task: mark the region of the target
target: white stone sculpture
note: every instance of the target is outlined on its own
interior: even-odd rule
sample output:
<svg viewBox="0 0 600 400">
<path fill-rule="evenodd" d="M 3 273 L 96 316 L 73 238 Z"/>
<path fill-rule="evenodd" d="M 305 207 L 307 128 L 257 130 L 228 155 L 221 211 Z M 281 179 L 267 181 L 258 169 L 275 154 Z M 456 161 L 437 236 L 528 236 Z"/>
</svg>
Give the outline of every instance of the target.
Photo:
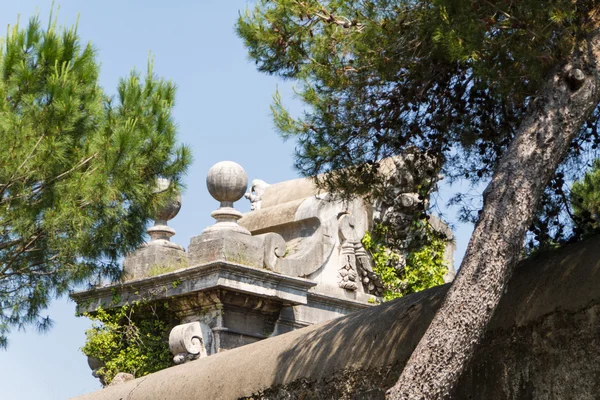
<svg viewBox="0 0 600 400">
<path fill-rule="evenodd" d="M 258 179 L 254 179 L 252 182 L 251 190 L 244 195 L 244 197 L 251 201 L 251 211 L 259 210 L 261 207 L 261 203 L 262 197 L 266 189 L 271 185 L 262 180 Z"/>
<path fill-rule="evenodd" d="M 213 345 L 213 337 L 211 328 L 207 325 L 197 321 L 175 326 L 171 331 L 169 337 L 169 347 L 171 352 L 174 356 L 173 360 L 176 365 L 207 356 L 214 353 Z"/>
<path fill-rule="evenodd" d="M 268 186 L 261 196 L 261 208 L 244 215 L 240 223 L 252 232 L 255 238 L 269 233 L 281 237 L 281 241 L 269 240 L 269 251 L 277 250 L 276 254 L 265 258 L 265 268 L 286 275 L 308 278 L 318 283 L 314 291 L 329 296 L 347 296 L 344 290 L 352 292 L 350 299 L 367 302 L 369 293 L 377 295 L 377 288 L 372 284 L 372 291 L 362 289 L 370 287 L 357 268 L 357 252 L 362 256 L 366 256 L 361 240 L 369 226 L 368 208 L 361 198 L 343 202 L 327 193 L 322 193 L 310 179 L 298 179 Z"/>
<path fill-rule="evenodd" d="M 199 235 L 192 237 L 187 251 L 168 240 L 175 233 L 166 223 L 178 213 L 182 198 L 177 194 L 156 214 L 155 225 L 148 230 L 153 240 L 126 257 L 124 268 L 129 278 L 125 286 L 120 282 L 72 294 L 80 312 L 93 312 L 100 306 L 118 307 L 143 298 L 166 302 L 181 323 L 170 332 L 169 343 L 174 362 L 179 364 L 231 349 L 276 335 L 342 316 L 375 305 L 383 292 L 382 280 L 374 273 L 370 256 L 362 245 L 364 234 L 372 228 L 374 215 L 386 220 L 389 213 L 396 222 L 420 205 L 418 194 L 409 191 L 412 187 L 402 170 L 402 163 L 384 159 L 381 163 L 383 171 L 396 177 L 399 183 L 375 206 L 364 198 L 342 199 L 334 194 L 323 192 L 312 179 L 296 179 L 270 185 L 261 180 L 253 180 L 251 190 L 246 194 L 248 179 L 243 167 L 231 161 L 217 163 L 210 169 L 206 181 L 209 192 L 221 206 L 211 214 L 217 221 Z M 245 196 L 251 200 L 253 210 L 243 215 L 234 208 L 234 202 Z M 160 179 L 155 186 L 158 193 L 169 189 L 169 182 Z M 90 367 L 97 371 L 102 365 L 98 360 L 90 359 Z M 149 275 L 150 266 L 162 267 L 164 272 Z M 119 292 L 118 301 L 114 304 L 115 291 Z M 446 254 L 453 255 L 447 246 Z M 400 211 L 392 207 L 399 204 Z M 431 217 L 432 226 L 437 221 Z"/>
</svg>

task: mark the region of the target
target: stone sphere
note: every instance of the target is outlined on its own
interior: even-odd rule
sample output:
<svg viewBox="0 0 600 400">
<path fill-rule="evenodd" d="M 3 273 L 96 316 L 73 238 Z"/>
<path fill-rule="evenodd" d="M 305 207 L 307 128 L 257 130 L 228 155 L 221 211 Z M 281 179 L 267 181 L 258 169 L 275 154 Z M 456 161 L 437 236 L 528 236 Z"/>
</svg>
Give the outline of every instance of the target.
<svg viewBox="0 0 600 400">
<path fill-rule="evenodd" d="M 182 198 L 180 193 L 175 193 L 167 202 L 162 208 L 156 211 L 155 220 L 159 220 L 168 221 L 172 219 L 177 215 L 181 208 L 182 202 Z M 162 178 L 158 178 L 154 187 L 153 192 L 158 193 L 166 191 L 170 185 L 170 181 L 166 179 Z"/>
<path fill-rule="evenodd" d="M 216 164 L 209 170 L 206 181 L 208 190 L 213 198 L 220 202 L 234 202 L 242 198 L 247 189 L 248 183 L 248 179 L 245 170 L 237 163 L 230 161 L 223 161 Z"/>
</svg>

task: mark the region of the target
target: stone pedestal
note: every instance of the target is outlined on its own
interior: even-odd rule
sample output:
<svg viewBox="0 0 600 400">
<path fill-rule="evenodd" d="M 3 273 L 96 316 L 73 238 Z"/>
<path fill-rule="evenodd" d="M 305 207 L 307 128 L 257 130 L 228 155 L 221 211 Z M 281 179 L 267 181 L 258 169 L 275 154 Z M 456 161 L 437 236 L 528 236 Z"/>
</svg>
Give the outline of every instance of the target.
<svg viewBox="0 0 600 400">
<path fill-rule="evenodd" d="M 180 210 L 182 202 L 181 194 L 176 191 L 169 195 L 165 205 L 156 211 L 155 224 L 146 230 L 151 239 L 149 242 L 144 244 L 134 252 L 126 256 L 123 263 L 123 280 L 129 280 L 142 278 L 180 269 L 188 266 L 187 255 L 183 247 L 170 241 L 171 237 L 175 235 L 175 230 L 168 226 L 168 221 L 174 218 Z M 170 181 L 160 178 L 156 183 L 154 191 L 159 196 L 169 194 Z"/>
<path fill-rule="evenodd" d="M 146 244 L 131 254 L 127 256 L 123 262 L 124 276 L 125 280 L 137 279 L 183 268 L 188 266 L 187 254 L 183 247 L 171 242 L 161 241 L 162 243 L 151 242 Z"/>
</svg>

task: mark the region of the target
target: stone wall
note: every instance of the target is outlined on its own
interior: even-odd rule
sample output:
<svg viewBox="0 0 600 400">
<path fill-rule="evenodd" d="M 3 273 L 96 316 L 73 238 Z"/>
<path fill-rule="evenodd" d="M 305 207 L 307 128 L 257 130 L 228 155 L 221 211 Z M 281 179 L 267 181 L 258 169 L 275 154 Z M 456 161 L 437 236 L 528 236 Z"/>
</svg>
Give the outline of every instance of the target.
<svg viewBox="0 0 600 400">
<path fill-rule="evenodd" d="M 358 312 L 342 318 L 316 325 L 175 367 L 85 396 L 80 399 L 237 399 L 383 399 L 385 390 L 395 382 L 404 364 L 427 327 L 447 288 L 443 286 Z M 536 257 L 519 266 L 480 346 L 472 363 L 462 378 L 455 394 L 455 399 L 574 399 L 583 400 L 600 398 L 600 236 L 587 241 Z"/>
</svg>

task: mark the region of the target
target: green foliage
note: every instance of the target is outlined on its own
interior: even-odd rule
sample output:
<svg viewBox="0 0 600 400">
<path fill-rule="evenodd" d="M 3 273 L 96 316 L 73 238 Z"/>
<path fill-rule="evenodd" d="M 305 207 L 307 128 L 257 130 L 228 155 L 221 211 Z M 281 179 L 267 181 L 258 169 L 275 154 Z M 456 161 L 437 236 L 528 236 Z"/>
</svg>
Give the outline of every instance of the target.
<svg viewBox="0 0 600 400">
<path fill-rule="evenodd" d="M 575 220 L 578 224 L 577 228 L 579 233 L 597 233 L 600 228 L 600 159 L 596 159 L 591 168 L 586 173 L 581 180 L 574 182 L 571 189 L 570 198 Z"/>
<path fill-rule="evenodd" d="M 530 230 L 529 240 L 526 249 L 526 253 L 531 255 L 541 250 L 549 250 L 559 247 L 563 244 L 574 242 L 590 235 L 600 233 L 600 159 L 595 159 L 582 177 L 573 182 L 570 190 L 564 189 L 565 181 L 565 176 L 562 172 L 558 172 L 550 185 L 550 189 L 555 196 L 560 196 L 565 200 L 564 204 L 550 201 L 548 193 L 542 200 L 541 209 L 535 217 Z M 552 235 L 552 230 L 560 232 L 564 230 L 564 225 L 557 219 L 552 220 L 552 216 L 560 216 L 561 213 L 566 213 L 572 222 L 571 232 L 566 240 L 556 240 L 556 234 Z"/>
<path fill-rule="evenodd" d="M 152 306 L 143 302 L 107 310 L 100 308 L 93 314 L 83 314 L 94 321 L 92 328 L 86 331 L 86 343 L 81 349 L 84 354 L 97 359 L 104 364 L 95 374 L 99 377 L 103 385 L 108 385 L 118 372 L 132 373 L 137 378 L 168 367 L 172 365 L 172 357 L 168 345 L 168 337 L 170 330 L 175 325 L 174 320 L 166 305 L 156 304 Z"/>
<path fill-rule="evenodd" d="M 431 244 L 423 246 L 420 250 L 409 253 L 406 262 L 406 266 L 403 272 L 402 285 L 405 289 L 405 294 L 418 292 L 444 283 L 443 277 L 447 273 L 448 268 L 445 264 L 443 256 L 444 256 L 445 244 L 442 239 L 436 238 L 431 240 Z"/>
<path fill-rule="evenodd" d="M 12 327 L 34 324 L 42 330 L 52 324 L 49 318 L 40 318 L 40 313 L 54 295 L 60 295 L 76 284 L 104 275 L 114 277 L 119 273 L 117 259 L 141 243 L 147 221 L 153 210 L 181 186 L 180 180 L 191 160 L 189 149 L 176 143 L 176 126 L 171 115 L 175 94 L 175 84 L 154 76 L 150 62 L 145 77 L 135 71 L 120 81 L 114 98 L 107 96 L 97 82 L 99 67 L 93 45 L 80 43 L 76 27 L 60 28 L 52 17 L 45 29 L 36 16 L 24 27 L 17 25 L 9 28 L 0 51 L 0 346 L 6 346 L 6 335 Z M 173 183 L 167 194 L 152 194 L 153 184 L 158 177 L 168 178 Z"/>
<path fill-rule="evenodd" d="M 240 16 L 236 29 L 260 71 L 295 81 L 306 111 L 297 116 L 289 114 L 277 93 L 272 107 L 275 124 L 283 138 L 297 141 L 296 167 L 307 177 L 323 173 L 320 183 L 327 191 L 362 196 L 379 187 L 378 160 L 410 151 L 425 155 L 437 164 L 425 172 L 433 177 L 440 171 L 451 180 L 462 176 L 475 183 L 489 178 L 512 140 L 520 122 L 534 103 L 536 93 L 550 70 L 560 65 L 574 47 L 585 49 L 585 36 L 596 27 L 597 1 L 546 0 L 516 1 L 427 0 L 423 1 L 357 0 L 258 0 L 252 8 Z M 551 227 L 538 236 L 541 242 L 566 240 L 571 234 L 569 215 L 565 211 L 568 201 L 560 190 L 566 183 L 557 174 L 547 188 L 543 202 L 531 228 L 541 232 L 543 226 Z M 600 139 L 597 110 L 590 121 L 582 127 L 559 170 L 568 180 L 577 178 L 588 155 L 596 152 Z M 465 193 L 460 193 L 452 202 L 460 205 L 462 220 L 476 221 L 479 207 L 472 207 Z M 406 167 L 410 174 L 420 170 Z M 435 185 L 425 185 L 431 191 Z M 429 195 L 420 193 L 425 200 Z"/>
<path fill-rule="evenodd" d="M 427 224 L 425 228 L 427 239 L 420 248 L 409 252 L 403 266 L 403 256 L 387 247 L 385 241 L 387 229 L 378 224 L 371 235 L 368 231 L 362 241 L 366 250 L 371 254 L 374 266 L 373 270 L 381 278 L 384 285 L 384 302 L 439 285 L 444 283 L 443 277 L 447 273 L 448 269 L 444 259 L 444 254 L 446 243 L 444 239 L 434 234 L 432 228 Z"/>
</svg>

